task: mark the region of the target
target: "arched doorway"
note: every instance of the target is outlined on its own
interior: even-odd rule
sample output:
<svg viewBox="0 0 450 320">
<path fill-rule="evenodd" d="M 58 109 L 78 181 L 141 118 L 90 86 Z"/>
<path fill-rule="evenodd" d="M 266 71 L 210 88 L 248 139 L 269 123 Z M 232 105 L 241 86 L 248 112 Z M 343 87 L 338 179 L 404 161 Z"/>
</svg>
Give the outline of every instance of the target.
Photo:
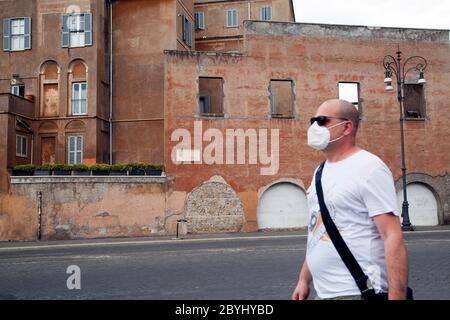
<svg viewBox="0 0 450 320">
<path fill-rule="evenodd" d="M 308 215 L 306 194 L 300 187 L 292 183 L 286 182 L 281 182 L 271 186 L 266 190 L 264 192 L 259 200 L 257 214 L 259 229 L 273 229 L 294 228 L 305 227 L 308 223 Z"/>
<path fill-rule="evenodd" d="M 431 226 L 438 225 L 438 207 L 436 198 L 432 191 L 425 184 L 419 183 L 411 183 L 407 185 L 407 195 L 409 206 L 409 215 L 410 221 L 413 226 Z M 397 197 L 398 207 L 401 213 L 403 198 L 403 191 L 401 188 L 397 193 Z"/>
</svg>

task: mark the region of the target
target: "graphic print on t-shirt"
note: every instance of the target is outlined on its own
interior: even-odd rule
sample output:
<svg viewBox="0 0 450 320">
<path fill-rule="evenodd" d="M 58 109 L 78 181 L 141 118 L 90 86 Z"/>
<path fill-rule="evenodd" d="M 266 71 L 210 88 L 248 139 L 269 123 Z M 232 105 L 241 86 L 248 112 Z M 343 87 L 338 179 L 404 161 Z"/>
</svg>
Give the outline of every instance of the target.
<svg viewBox="0 0 450 320">
<path fill-rule="evenodd" d="M 316 210 L 313 210 L 308 228 L 309 236 L 308 246 L 307 249 L 310 250 L 316 246 L 319 241 L 325 241 L 325 242 L 330 240 L 329 236 L 323 223 L 321 212 L 317 205 Z M 327 206 L 329 212 L 332 219 L 335 221 L 336 213 L 335 207 L 331 201 L 328 201 Z"/>
</svg>

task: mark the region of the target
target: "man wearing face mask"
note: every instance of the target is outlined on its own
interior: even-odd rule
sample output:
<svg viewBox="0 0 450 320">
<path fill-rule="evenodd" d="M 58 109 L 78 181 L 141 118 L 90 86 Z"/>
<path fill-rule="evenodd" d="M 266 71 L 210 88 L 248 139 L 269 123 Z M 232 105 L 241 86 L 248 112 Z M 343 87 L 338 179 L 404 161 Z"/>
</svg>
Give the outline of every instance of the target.
<svg viewBox="0 0 450 320">
<path fill-rule="evenodd" d="M 375 155 L 356 146 L 356 135 L 359 123 L 359 114 L 356 108 L 347 101 L 334 99 L 326 101 L 319 107 L 308 131 L 308 145 L 323 152 L 326 158 L 323 168 L 321 180 L 324 202 L 331 218 L 340 234 L 364 273 L 368 276 L 367 287 L 377 294 L 388 292 L 388 299 L 406 299 L 408 266 L 406 250 L 400 224 L 393 178 L 391 172 L 381 159 Z M 317 169 L 307 193 L 310 222 L 308 229 L 308 241 L 305 261 L 301 269 L 298 283 L 292 295 L 292 300 L 308 299 L 312 280 L 318 299 L 362 299 L 362 291 L 336 249 L 328 234 L 324 224 L 317 195 L 315 181 Z"/>
</svg>

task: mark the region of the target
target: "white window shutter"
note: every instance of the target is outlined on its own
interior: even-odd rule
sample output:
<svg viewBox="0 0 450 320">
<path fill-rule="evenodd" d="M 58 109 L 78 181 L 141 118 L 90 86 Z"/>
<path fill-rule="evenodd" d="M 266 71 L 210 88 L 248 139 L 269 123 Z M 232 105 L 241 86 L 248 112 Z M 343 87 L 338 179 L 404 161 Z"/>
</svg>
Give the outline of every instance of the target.
<svg viewBox="0 0 450 320">
<path fill-rule="evenodd" d="M 11 49 L 10 41 L 11 25 L 11 19 L 3 19 L 3 50 L 6 51 L 10 51 Z"/>
</svg>

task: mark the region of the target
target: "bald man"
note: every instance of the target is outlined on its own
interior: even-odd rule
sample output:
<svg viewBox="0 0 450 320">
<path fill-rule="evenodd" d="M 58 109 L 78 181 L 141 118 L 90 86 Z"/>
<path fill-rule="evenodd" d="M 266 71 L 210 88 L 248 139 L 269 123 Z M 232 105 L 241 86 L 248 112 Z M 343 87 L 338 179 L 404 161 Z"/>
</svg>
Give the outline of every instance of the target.
<svg viewBox="0 0 450 320">
<path fill-rule="evenodd" d="M 393 178 L 391 172 L 381 159 L 375 155 L 356 146 L 356 135 L 359 123 L 359 114 L 357 109 L 347 101 L 334 99 L 324 102 L 311 120 L 311 126 L 308 130 L 308 145 L 324 153 L 326 160 L 323 168 L 321 180 L 325 204 L 334 223 L 349 249 L 368 278 L 376 293 L 388 293 L 388 299 L 406 299 L 408 265 L 406 250 L 400 224 Z M 309 297 L 311 280 L 317 295 L 316 299 L 362 299 L 361 291 L 331 241 L 323 223 L 315 186 L 314 177 L 307 193 L 310 220 L 306 257 L 300 272 L 298 283 L 292 295 L 293 300 L 303 300 Z"/>
</svg>

